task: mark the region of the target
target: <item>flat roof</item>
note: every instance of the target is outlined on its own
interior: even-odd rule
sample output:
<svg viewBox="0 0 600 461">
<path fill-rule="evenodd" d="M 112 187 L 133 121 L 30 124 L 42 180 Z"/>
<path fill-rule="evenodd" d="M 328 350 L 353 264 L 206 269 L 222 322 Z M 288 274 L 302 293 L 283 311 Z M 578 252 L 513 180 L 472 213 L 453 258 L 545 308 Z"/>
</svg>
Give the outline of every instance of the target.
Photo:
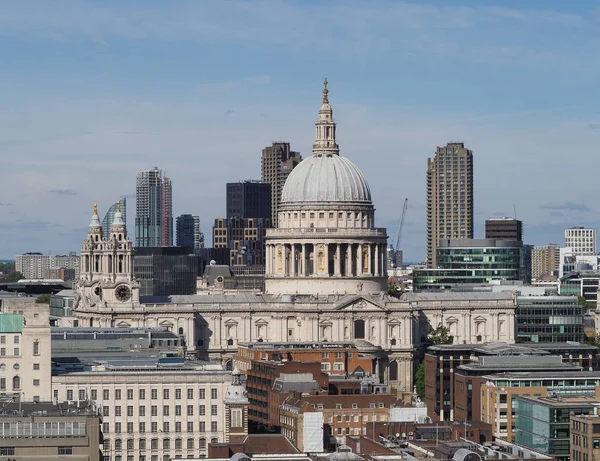
<svg viewBox="0 0 600 461">
<path fill-rule="evenodd" d="M 572 407 L 576 406 L 585 407 L 600 406 L 600 398 L 589 396 L 559 396 L 555 397 L 551 396 L 524 396 L 520 395 L 515 397 L 516 399 L 527 400 L 536 403 L 542 404 L 547 406 Z"/>
<path fill-rule="evenodd" d="M 516 372 L 496 373 L 484 376 L 482 377 L 491 380 L 500 380 L 504 379 L 508 380 L 529 379 L 558 379 L 581 378 L 591 378 L 600 379 L 600 371 L 577 371 L 562 370 L 558 372 L 546 371 L 530 372 L 526 371 L 522 372 Z"/>
</svg>

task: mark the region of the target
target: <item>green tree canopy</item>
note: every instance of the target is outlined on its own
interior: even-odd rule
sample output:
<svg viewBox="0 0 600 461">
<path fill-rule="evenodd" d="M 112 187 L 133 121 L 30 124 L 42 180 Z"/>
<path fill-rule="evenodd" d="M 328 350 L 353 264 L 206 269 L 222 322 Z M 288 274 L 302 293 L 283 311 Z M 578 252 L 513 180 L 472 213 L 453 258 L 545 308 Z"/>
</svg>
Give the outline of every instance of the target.
<svg viewBox="0 0 600 461">
<path fill-rule="evenodd" d="M 440 324 L 436 329 L 430 328 L 428 336 L 428 342 L 432 345 L 437 345 L 452 344 L 454 338 L 450 333 L 450 329 Z"/>
<path fill-rule="evenodd" d="M 50 294 L 42 294 L 40 295 L 39 295 L 35 302 L 41 304 L 49 304 L 50 302 Z"/>
<path fill-rule="evenodd" d="M 425 361 L 423 360 L 420 364 L 418 368 L 416 373 L 415 380 L 416 393 L 418 397 L 424 400 L 425 396 Z"/>
<path fill-rule="evenodd" d="M 8 272 L 6 277 L 2 279 L 0 279 L 0 283 L 11 283 L 16 282 L 22 279 L 23 279 L 23 275 L 19 272 L 13 270 L 9 272 Z"/>
</svg>

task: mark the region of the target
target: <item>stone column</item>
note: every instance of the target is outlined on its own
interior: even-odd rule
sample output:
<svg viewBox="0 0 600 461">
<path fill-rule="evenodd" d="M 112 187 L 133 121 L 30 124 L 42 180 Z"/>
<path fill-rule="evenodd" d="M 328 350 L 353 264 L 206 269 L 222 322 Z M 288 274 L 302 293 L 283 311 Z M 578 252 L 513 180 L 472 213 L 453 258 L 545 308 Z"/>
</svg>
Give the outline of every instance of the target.
<svg viewBox="0 0 600 461">
<path fill-rule="evenodd" d="M 267 276 L 270 272 L 269 259 L 270 249 L 270 247 L 267 243 L 267 245 L 265 245 L 265 273 Z"/>
<path fill-rule="evenodd" d="M 375 263 L 374 261 L 375 269 L 375 276 L 379 276 L 380 274 L 380 260 L 379 256 L 380 250 L 380 246 L 381 245 L 377 244 L 375 246 Z"/>
<path fill-rule="evenodd" d="M 363 244 L 362 243 L 358 244 L 358 245 L 356 261 L 357 259 L 357 276 L 361 276 L 363 273 L 363 258 L 362 260 Z"/>
<path fill-rule="evenodd" d="M 336 246 L 335 261 L 335 268 L 334 272 L 335 276 L 339 277 L 341 274 L 341 244 L 337 242 Z"/>
<path fill-rule="evenodd" d="M 307 275 L 306 272 L 306 244 L 304 243 L 302 243 L 302 259 L 300 271 L 301 271 L 301 276 L 305 277 Z"/>
<path fill-rule="evenodd" d="M 283 249 L 282 256 L 282 271 L 284 276 L 290 275 L 289 274 L 289 269 L 288 252 L 288 248 L 287 244 L 283 244 L 285 245 L 282 245 Z"/>
<path fill-rule="evenodd" d="M 368 261 L 367 259 L 368 264 L 367 271 L 369 275 L 373 275 L 372 260 L 372 244 L 370 244 L 367 246 L 368 256 Z"/>
<path fill-rule="evenodd" d="M 292 250 L 291 254 L 292 272 L 292 276 L 296 278 L 298 274 L 297 259 L 296 245 L 292 244 L 291 246 Z"/>
<path fill-rule="evenodd" d="M 318 269 L 318 253 L 317 255 L 318 249 L 318 245 L 315 243 L 313 243 L 313 269 L 312 273 L 313 275 L 317 275 Z"/>
</svg>

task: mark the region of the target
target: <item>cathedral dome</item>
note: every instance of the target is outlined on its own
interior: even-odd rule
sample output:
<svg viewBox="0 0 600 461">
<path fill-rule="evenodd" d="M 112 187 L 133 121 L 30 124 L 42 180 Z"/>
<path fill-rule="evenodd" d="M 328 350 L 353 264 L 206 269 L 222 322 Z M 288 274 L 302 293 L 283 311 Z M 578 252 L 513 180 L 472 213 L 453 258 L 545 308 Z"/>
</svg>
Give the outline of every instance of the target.
<svg viewBox="0 0 600 461">
<path fill-rule="evenodd" d="M 367 182 L 361 171 L 349 159 L 339 156 L 339 148 L 336 141 L 336 123 L 333 117 L 333 111 L 328 99 L 327 78 L 324 82 L 323 98 L 316 124 L 316 139 L 311 157 L 300 162 L 290 173 L 282 190 L 281 201 L 282 205 L 290 204 L 334 202 L 371 204 L 371 193 Z"/>
<path fill-rule="evenodd" d="M 296 166 L 289 175 L 283 188 L 281 200 L 282 204 L 310 202 L 371 202 L 371 194 L 369 186 L 362 172 L 350 160 L 337 154 L 316 152 L 309 158 L 305 159 Z"/>
</svg>

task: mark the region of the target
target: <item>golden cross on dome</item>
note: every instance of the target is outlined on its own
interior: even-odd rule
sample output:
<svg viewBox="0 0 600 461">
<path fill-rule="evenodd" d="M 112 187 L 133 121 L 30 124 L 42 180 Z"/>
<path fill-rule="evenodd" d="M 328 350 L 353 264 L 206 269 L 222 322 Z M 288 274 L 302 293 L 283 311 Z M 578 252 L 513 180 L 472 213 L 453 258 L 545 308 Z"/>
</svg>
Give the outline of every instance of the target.
<svg viewBox="0 0 600 461">
<path fill-rule="evenodd" d="M 95 203 L 93 209 L 94 216 L 95 215 L 99 214 L 98 213 L 97 203 Z"/>
<path fill-rule="evenodd" d="M 117 204 L 116 209 L 116 211 L 120 213 L 121 211 L 120 200 L 118 200 L 116 206 Z"/>
<path fill-rule="evenodd" d="M 327 88 L 328 82 L 327 78 L 325 78 L 323 83 L 324 87 L 323 92 L 323 103 L 328 103 L 328 90 Z"/>
</svg>

